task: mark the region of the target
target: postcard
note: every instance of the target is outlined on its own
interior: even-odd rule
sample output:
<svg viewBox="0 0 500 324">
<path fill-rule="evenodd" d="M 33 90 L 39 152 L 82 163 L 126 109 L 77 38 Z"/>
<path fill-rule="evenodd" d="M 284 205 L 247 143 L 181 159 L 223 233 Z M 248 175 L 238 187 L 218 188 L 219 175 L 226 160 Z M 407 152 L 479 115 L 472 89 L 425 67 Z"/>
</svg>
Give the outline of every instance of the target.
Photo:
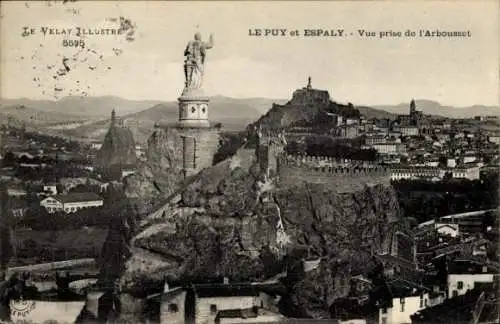
<svg viewBox="0 0 500 324">
<path fill-rule="evenodd" d="M 0 322 L 65 323 L 357 323 L 400 324 L 407 323 L 499 323 L 498 299 L 499 243 L 498 217 L 500 121 L 500 8 L 497 1 L 83 1 L 5 1 L 0 3 L 0 297 Z"/>
</svg>

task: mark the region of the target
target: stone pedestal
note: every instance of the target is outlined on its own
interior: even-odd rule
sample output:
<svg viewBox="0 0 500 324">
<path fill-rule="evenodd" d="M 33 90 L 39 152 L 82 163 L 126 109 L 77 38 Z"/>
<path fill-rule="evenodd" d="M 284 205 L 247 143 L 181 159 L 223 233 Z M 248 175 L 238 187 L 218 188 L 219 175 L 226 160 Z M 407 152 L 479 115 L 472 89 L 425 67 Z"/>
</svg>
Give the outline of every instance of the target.
<svg viewBox="0 0 500 324">
<path fill-rule="evenodd" d="M 184 89 L 182 95 L 178 98 L 179 108 L 179 119 L 177 123 L 171 122 L 157 122 L 154 127 L 159 128 L 156 135 L 161 135 L 163 144 L 170 149 L 172 153 L 170 157 L 173 164 L 183 172 L 184 176 L 188 177 L 199 172 L 203 169 L 211 166 L 213 162 L 213 156 L 217 151 L 219 144 L 219 135 L 220 129 L 211 125 L 208 116 L 209 97 L 205 96 L 203 90 L 199 89 Z"/>
<path fill-rule="evenodd" d="M 204 93 L 202 89 L 188 90 L 185 89 L 182 94 L 178 99 L 179 105 L 179 122 L 178 126 L 181 128 L 210 128 L 210 123 L 208 119 L 208 111 L 209 99 Z"/>
</svg>

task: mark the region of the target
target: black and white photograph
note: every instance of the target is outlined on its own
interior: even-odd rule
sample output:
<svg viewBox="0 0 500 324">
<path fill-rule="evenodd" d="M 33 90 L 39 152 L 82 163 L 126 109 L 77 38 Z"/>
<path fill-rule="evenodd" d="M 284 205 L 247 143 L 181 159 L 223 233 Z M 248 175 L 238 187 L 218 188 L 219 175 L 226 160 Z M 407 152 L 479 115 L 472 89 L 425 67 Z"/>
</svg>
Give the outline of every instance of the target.
<svg viewBox="0 0 500 324">
<path fill-rule="evenodd" d="M 33 324 L 93 323 L 202 324 L 309 324 L 500 324 L 499 280 L 500 52 L 500 4 L 497 0 L 459 1 L 103 1 L 99 0 L 27 1 L 0 1 L 0 323 Z"/>
</svg>

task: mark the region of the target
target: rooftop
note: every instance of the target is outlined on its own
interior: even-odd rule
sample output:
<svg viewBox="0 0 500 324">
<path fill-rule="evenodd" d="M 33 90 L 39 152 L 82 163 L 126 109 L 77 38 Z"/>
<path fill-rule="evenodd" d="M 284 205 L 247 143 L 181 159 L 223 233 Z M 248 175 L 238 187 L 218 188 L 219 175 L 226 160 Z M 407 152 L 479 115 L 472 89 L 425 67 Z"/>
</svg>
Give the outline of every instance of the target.
<svg viewBox="0 0 500 324">
<path fill-rule="evenodd" d="M 99 201 L 103 199 L 95 193 L 88 192 L 84 192 L 86 193 L 71 193 L 64 195 L 59 195 L 51 196 L 55 199 L 62 203 L 82 202 L 93 201 Z"/>
</svg>

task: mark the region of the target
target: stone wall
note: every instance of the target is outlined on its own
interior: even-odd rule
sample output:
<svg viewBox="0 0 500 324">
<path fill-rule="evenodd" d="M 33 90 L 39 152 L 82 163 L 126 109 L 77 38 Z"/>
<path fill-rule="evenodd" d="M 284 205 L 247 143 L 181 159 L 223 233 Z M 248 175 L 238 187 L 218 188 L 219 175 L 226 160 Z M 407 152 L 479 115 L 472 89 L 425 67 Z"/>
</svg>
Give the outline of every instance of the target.
<svg viewBox="0 0 500 324">
<path fill-rule="evenodd" d="M 280 156 L 278 160 L 279 180 L 281 185 L 292 185 L 295 183 L 304 182 L 320 184 L 331 184 L 334 189 L 338 192 L 350 192 L 360 190 L 366 185 L 370 185 L 381 184 L 390 185 L 390 170 L 386 168 L 368 161 L 337 160 L 329 157 L 293 156 Z"/>
</svg>

